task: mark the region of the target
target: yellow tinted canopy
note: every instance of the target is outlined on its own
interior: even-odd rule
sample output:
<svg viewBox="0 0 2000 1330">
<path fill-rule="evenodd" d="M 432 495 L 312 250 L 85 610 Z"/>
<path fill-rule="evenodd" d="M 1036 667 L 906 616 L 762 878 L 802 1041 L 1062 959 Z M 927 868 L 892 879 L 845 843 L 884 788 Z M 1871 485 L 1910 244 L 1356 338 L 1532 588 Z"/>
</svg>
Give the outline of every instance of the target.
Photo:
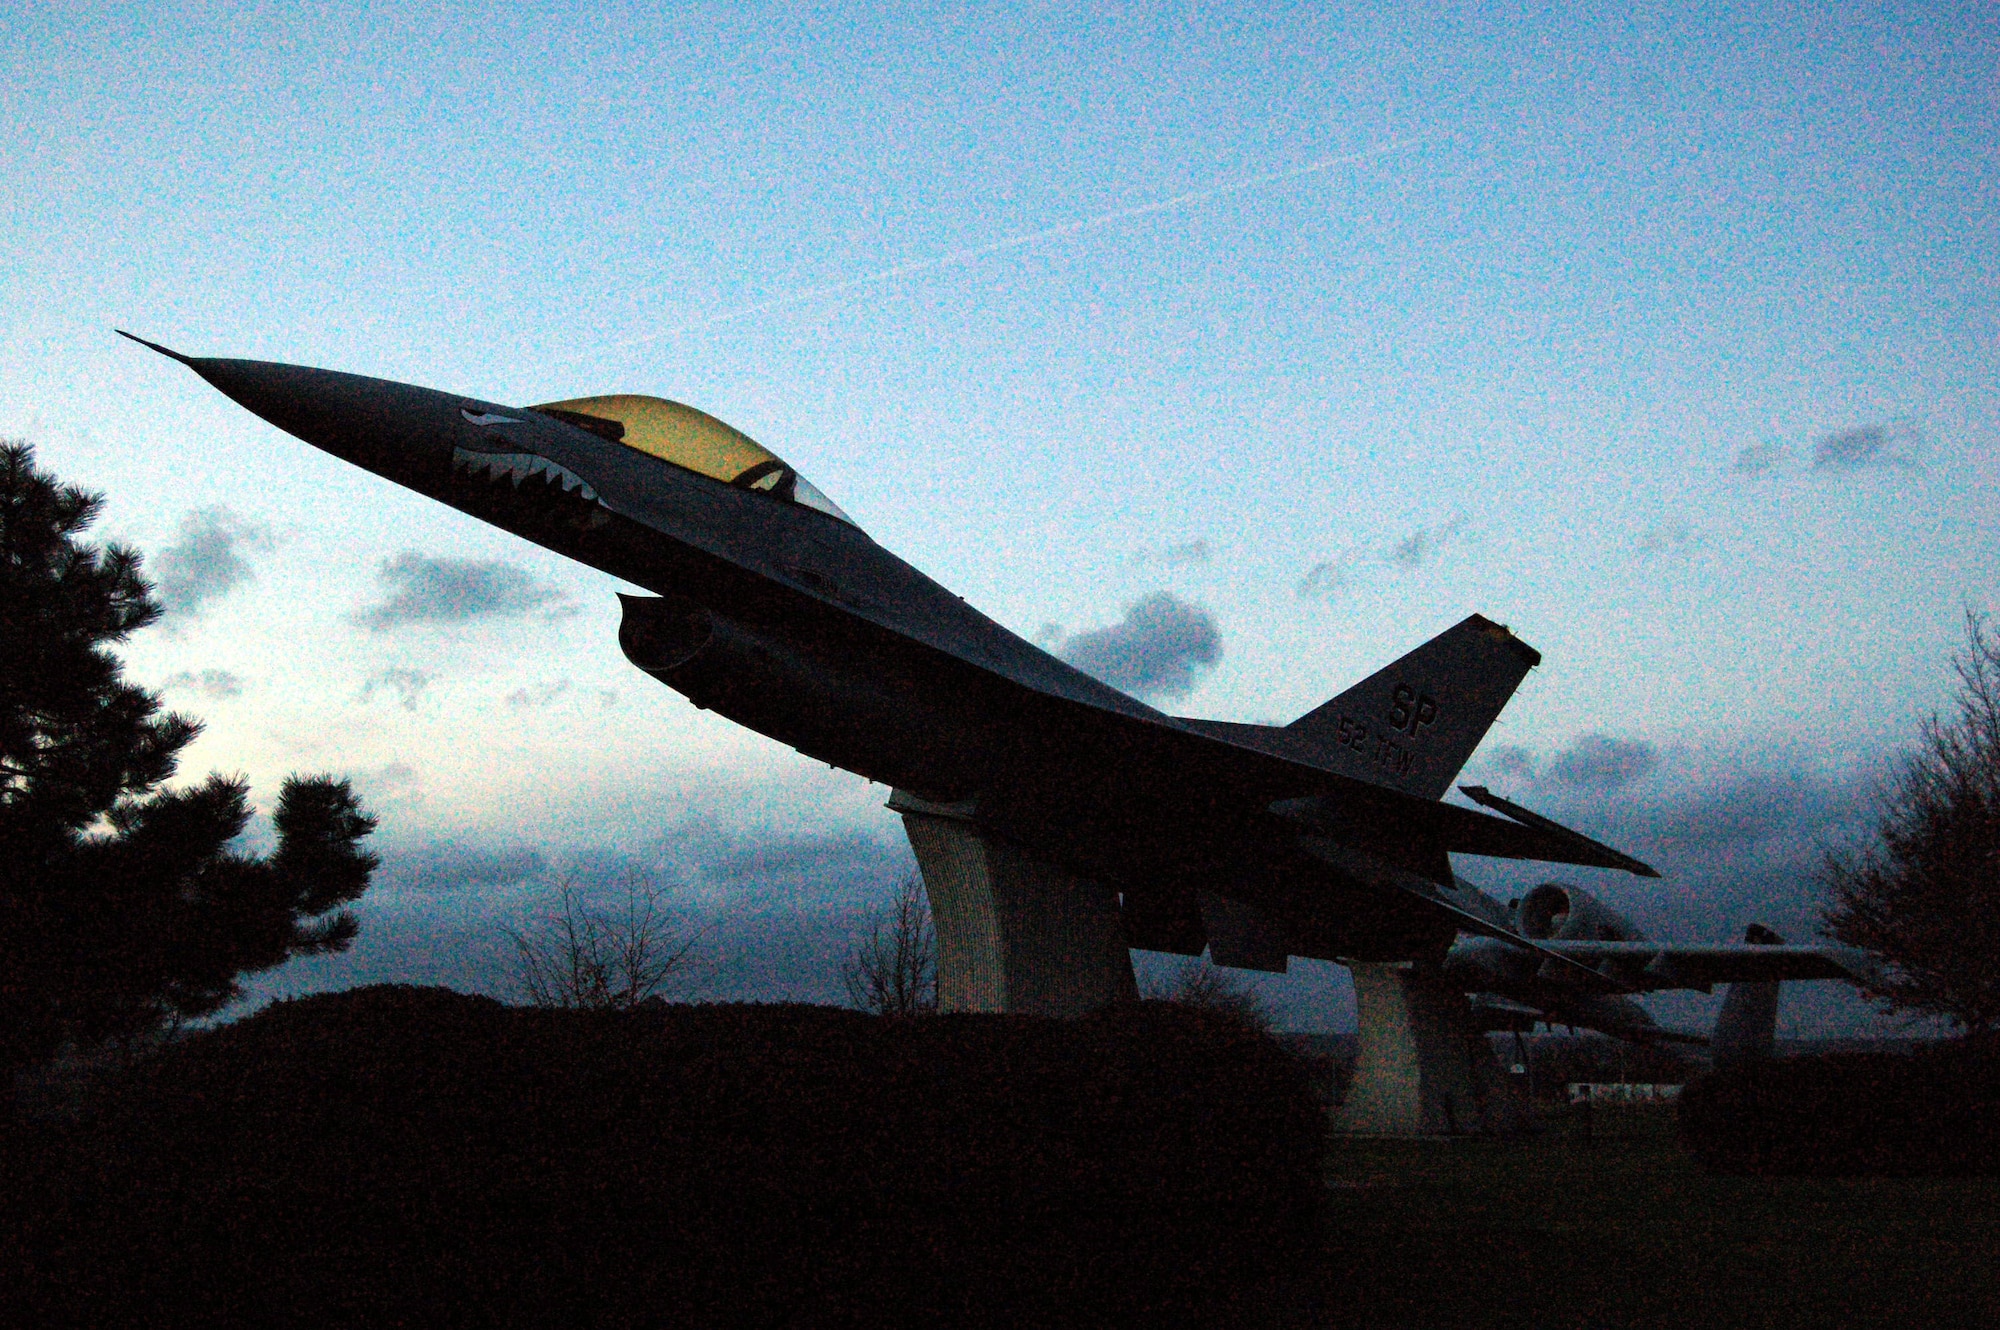
<svg viewBox="0 0 2000 1330">
<path fill-rule="evenodd" d="M 653 456 L 711 478 L 814 508 L 852 524 L 851 519 L 779 457 L 740 431 L 696 408 L 661 398 L 627 393 L 542 403 L 531 409 L 559 418 Z"/>
</svg>

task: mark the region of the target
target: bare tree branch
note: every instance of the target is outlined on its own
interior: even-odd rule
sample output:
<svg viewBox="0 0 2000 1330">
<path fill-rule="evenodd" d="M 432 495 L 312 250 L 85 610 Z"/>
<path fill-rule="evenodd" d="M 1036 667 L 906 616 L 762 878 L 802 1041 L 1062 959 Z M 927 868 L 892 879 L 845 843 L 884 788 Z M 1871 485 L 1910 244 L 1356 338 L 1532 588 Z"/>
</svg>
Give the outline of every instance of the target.
<svg viewBox="0 0 2000 1330">
<path fill-rule="evenodd" d="M 693 950 L 706 930 L 680 934 L 662 904 L 665 893 L 647 876 L 634 869 L 625 876 L 623 908 L 609 911 L 590 907 L 572 872 L 560 878 L 555 905 L 520 928 L 503 929 L 514 950 L 513 978 L 518 992 L 532 1006 L 577 1009 L 626 1009 L 684 989 L 691 978 Z"/>
<path fill-rule="evenodd" d="M 1197 957 L 1188 957 L 1162 975 L 1150 978 L 1141 995 L 1148 1000 L 1170 1002 L 1227 1016 L 1255 1029 L 1269 1033 L 1272 1027 L 1272 1017 L 1262 997 L 1244 981 L 1229 971 Z"/>
<path fill-rule="evenodd" d="M 868 938 L 856 944 L 842 968 L 842 980 L 854 1005 L 884 1016 L 912 1016 L 935 1011 L 937 1004 L 936 938 L 922 879 L 913 874 L 902 882 L 892 903 L 871 922 Z"/>
</svg>

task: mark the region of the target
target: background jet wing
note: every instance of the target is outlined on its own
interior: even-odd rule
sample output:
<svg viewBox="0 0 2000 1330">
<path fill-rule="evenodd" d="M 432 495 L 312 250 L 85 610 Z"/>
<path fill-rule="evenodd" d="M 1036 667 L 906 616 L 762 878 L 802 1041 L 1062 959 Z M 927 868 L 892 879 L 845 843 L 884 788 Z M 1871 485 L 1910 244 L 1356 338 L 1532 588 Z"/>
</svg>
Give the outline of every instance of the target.
<svg viewBox="0 0 2000 1330">
<path fill-rule="evenodd" d="M 1778 945 L 1742 944 L 1687 945 L 1650 942 L 1614 942 L 1546 940 L 1539 945 L 1574 961 L 1593 966 L 1616 961 L 1619 973 L 1641 988 L 1704 988 L 1719 983 L 1841 979 L 1864 985 L 1874 980 L 1878 969 L 1867 953 L 1828 944 Z"/>
</svg>

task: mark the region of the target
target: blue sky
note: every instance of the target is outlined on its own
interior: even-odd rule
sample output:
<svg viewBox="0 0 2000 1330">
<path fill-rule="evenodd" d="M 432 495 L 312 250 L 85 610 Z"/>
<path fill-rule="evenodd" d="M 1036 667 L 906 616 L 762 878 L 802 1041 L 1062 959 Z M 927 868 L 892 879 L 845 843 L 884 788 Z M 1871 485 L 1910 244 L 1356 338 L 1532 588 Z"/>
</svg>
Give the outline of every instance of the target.
<svg viewBox="0 0 2000 1330">
<path fill-rule="evenodd" d="M 294 360 L 523 403 L 622 390 L 674 397 L 723 417 L 794 462 L 886 545 L 1023 634 L 1069 643 L 1163 591 L 1213 631 L 1176 711 L 1283 722 L 1474 610 L 1507 622 L 1545 653 L 1472 772 L 1662 865 L 1662 884 L 1602 878 L 1601 891 L 1659 933 L 1721 938 L 1752 917 L 1808 932 L 1817 847 L 1852 833 L 1871 778 L 1947 695 L 1962 609 L 1995 606 L 2000 29 L 1987 6 L 1645 7 L 878 8 L 179 4 L 38 7 L 0 19 L 0 429 L 35 442 L 47 467 L 109 494 L 102 532 L 145 549 L 178 608 L 128 650 L 131 673 L 210 722 L 185 768 L 245 770 L 266 799 L 288 770 L 349 773 L 381 816 L 386 864 L 352 957 L 271 977 L 267 990 L 403 973 L 450 978 L 538 891 L 529 868 L 652 863 L 716 919 L 713 992 L 833 994 L 827 957 L 909 860 L 880 791 L 697 711 L 622 662 L 610 581 L 315 453 L 109 332 L 126 326 L 194 353 Z M 1273 990 L 1299 1025 L 1339 1024 L 1350 1007 L 1337 968 L 1305 966 Z M 1792 1029 L 1854 1028 L 1854 1003 L 1801 993 Z M 1505 886 L 1518 872 L 1467 860 L 1469 878 Z"/>
</svg>

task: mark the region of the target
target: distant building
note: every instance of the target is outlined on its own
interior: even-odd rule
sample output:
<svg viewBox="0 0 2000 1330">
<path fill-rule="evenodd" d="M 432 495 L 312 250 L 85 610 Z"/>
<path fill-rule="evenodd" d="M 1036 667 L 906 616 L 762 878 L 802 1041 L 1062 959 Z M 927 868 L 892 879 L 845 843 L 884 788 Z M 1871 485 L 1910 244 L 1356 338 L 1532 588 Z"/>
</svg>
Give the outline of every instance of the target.
<svg viewBox="0 0 2000 1330">
<path fill-rule="evenodd" d="M 1572 1082 L 1567 1085 L 1570 1103 L 1662 1103 L 1677 1100 L 1683 1088 L 1681 1084 L 1626 1083 Z"/>
</svg>

